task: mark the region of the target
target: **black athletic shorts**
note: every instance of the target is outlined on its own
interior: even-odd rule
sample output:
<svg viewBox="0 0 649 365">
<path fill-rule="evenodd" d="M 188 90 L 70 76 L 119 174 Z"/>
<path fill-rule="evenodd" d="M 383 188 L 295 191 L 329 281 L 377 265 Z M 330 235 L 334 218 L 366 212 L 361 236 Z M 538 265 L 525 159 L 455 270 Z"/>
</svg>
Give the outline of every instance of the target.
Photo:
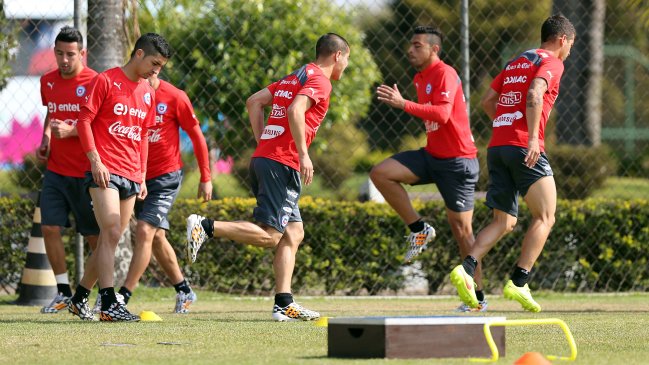
<svg viewBox="0 0 649 365">
<path fill-rule="evenodd" d="M 76 224 L 76 231 L 85 236 L 99 234 L 99 228 L 93 211 L 91 199 L 84 184 L 84 178 L 64 176 L 46 169 L 44 176 L 40 200 L 41 220 L 41 225 L 48 225 L 66 227 L 70 227 L 69 214 L 72 213 Z"/>
<path fill-rule="evenodd" d="M 524 197 L 527 193 L 530 186 L 540 179 L 547 176 L 554 176 L 546 154 L 542 152 L 537 162 L 532 168 L 527 167 L 524 162 L 527 152 L 527 148 L 516 146 L 497 146 L 488 148 L 487 159 L 489 174 L 489 182 L 486 203 L 490 208 L 500 210 L 516 217 L 518 213 L 518 200 L 519 194 Z"/>
<path fill-rule="evenodd" d="M 155 227 L 169 230 L 169 223 L 167 217 L 170 209 L 179 193 L 183 176 L 182 170 L 178 170 L 173 172 L 168 173 L 146 180 L 147 195 L 143 201 L 136 200 L 134 212 L 137 219 L 148 223 Z"/>
<path fill-rule="evenodd" d="M 435 183 L 443 198 L 447 208 L 453 211 L 458 212 L 471 211 L 474 207 L 474 198 L 475 188 L 479 175 L 479 163 L 477 158 L 459 158 L 439 159 L 434 157 L 423 148 L 422 149 L 406 151 L 394 155 L 391 157 L 413 172 L 420 179 L 412 185 L 418 185 Z"/>
<path fill-rule="evenodd" d="M 300 173 L 294 169 L 271 159 L 257 157 L 252 159 L 249 167 L 250 171 L 252 191 L 257 200 L 257 205 L 253 212 L 254 219 L 258 222 L 270 226 L 283 233 L 286 227 L 289 222 L 302 222 L 298 205 L 298 201 L 301 191 L 301 186 Z"/>
<path fill-rule="evenodd" d="M 140 184 L 118 175 L 110 174 L 110 180 L 107 187 L 118 191 L 120 200 L 125 200 L 139 193 L 141 189 Z M 86 172 L 85 183 L 87 188 L 98 188 L 99 186 L 95 183 L 91 172 Z"/>
</svg>

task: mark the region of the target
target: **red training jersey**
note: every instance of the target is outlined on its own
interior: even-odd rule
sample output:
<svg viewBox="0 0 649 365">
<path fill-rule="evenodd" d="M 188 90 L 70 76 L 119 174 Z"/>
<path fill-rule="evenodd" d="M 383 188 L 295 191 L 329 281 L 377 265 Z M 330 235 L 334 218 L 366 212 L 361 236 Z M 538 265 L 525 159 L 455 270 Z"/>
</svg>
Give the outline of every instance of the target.
<svg viewBox="0 0 649 365">
<path fill-rule="evenodd" d="M 543 104 L 538 138 L 541 151 L 544 151 L 544 131 L 548 118 L 559 92 L 559 87 L 564 68 L 563 62 L 551 52 L 543 49 L 533 49 L 523 53 L 508 63 L 504 69 L 498 74 L 491 84 L 491 88 L 500 95 L 496 109 L 496 116 L 492 123 L 493 131 L 489 147 L 507 145 L 528 147 L 528 128 L 526 116 L 526 103 L 527 93 L 533 78 L 542 78 L 547 82 L 548 88 L 543 97 Z"/>
<path fill-rule="evenodd" d="M 65 79 L 61 76 L 58 68 L 43 75 L 40 80 L 40 88 L 42 103 L 48 110 L 48 118 L 60 120 L 71 126 L 76 127 L 81 106 L 84 102 L 90 84 L 97 72 L 85 66 L 80 73 L 73 78 Z M 90 164 L 83 152 L 78 136 L 74 136 L 66 138 L 57 138 L 52 135 L 50 142 L 50 152 L 47 163 L 47 169 L 60 175 L 79 178 L 84 177 L 85 171 L 90 170 Z"/>
<path fill-rule="evenodd" d="M 456 71 L 441 60 L 436 60 L 424 70 L 416 74 L 413 81 L 417 91 L 418 103 L 406 101 L 404 110 L 410 114 L 423 119 L 427 135 L 427 143 L 425 150 L 437 159 L 460 158 L 475 158 L 478 154 L 470 128 L 465 98 L 463 93 L 461 81 Z"/>
<path fill-rule="evenodd" d="M 119 66 L 100 73 L 95 79 L 87 99 L 87 103 L 82 106 L 79 118 L 79 134 L 85 152 L 96 149 L 100 156 L 103 164 L 108 168 L 109 172 L 126 178 L 137 183 L 142 183 L 142 136 L 146 136 L 148 128 L 155 124 L 154 91 L 145 78 L 135 82 L 130 80 Z M 91 139 L 85 141 L 86 135 L 83 123 L 89 124 L 92 131 Z"/>
<path fill-rule="evenodd" d="M 192 106 L 187 94 L 164 80 L 159 80 L 160 84 L 155 92 L 156 109 L 155 124 L 148 131 L 148 140 L 149 144 L 147 166 L 147 179 L 151 179 L 164 174 L 178 170 L 183 166 L 180 151 L 180 142 L 179 127 L 186 131 L 192 140 L 197 158 L 201 175 L 201 182 L 210 181 L 209 157 L 206 144 Z"/>
<path fill-rule="evenodd" d="M 262 157 L 274 160 L 299 171 L 300 167 L 297 149 L 291 133 L 287 114 L 287 110 L 297 95 L 306 95 L 314 102 L 305 114 L 305 127 L 307 148 L 315 137 L 316 133 L 328 110 L 331 91 L 332 87 L 329 79 L 323 74 L 321 69 L 313 63 L 309 63 L 289 75 L 267 87 L 273 96 L 272 109 L 258 145 L 252 157 Z"/>
</svg>

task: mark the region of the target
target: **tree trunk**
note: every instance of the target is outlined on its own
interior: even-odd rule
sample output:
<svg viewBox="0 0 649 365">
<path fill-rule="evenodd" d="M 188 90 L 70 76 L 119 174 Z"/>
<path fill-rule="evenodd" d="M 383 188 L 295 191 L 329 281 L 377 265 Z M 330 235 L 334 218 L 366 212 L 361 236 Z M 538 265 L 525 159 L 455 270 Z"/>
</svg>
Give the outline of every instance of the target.
<svg viewBox="0 0 649 365">
<path fill-rule="evenodd" d="M 126 46 L 124 10 L 124 0 L 88 0 L 88 66 L 98 72 L 123 65 L 126 59 Z M 115 285 L 120 286 L 125 281 L 132 255 L 132 248 L 131 241 L 134 234 L 133 227 L 128 227 L 121 238 L 115 253 Z"/>
<path fill-rule="evenodd" d="M 123 0 L 88 0 L 88 66 L 98 72 L 101 72 L 114 67 L 120 66 L 126 61 L 126 49 L 125 51 L 126 40 L 124 34 L 124 4 Z"/>
<path fill-rule="evenodd" d="M 603 44 L 605 5 L 605 0 L 564 0 L 553 2 L 553 13 L 561 12 L 574 24 L 577 38 L 572 50 L 571 55 L 565 62 L 565 70 L 561 81 L 560 94 L 556 103 L 557 123 L 556 130 L 558 142 L 563 143 L 586 145 L 598 145 L 601 140 L 601 95 L 604 55 Z"/>
</svg>

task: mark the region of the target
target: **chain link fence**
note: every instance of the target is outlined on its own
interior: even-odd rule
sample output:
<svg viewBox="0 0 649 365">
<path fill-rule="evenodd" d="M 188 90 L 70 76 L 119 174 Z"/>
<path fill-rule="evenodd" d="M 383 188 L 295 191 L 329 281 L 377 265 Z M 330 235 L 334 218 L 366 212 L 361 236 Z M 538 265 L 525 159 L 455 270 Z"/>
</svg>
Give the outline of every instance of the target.
<svg viewBox="0 0 649 365">
<path fill-rule="evenodd" d="M 217 197 L 250 196 L 247 180 L 247 164 L 255 143 L 245 111 L 245 100 L 252 93 L 314 58 L 314 43 L 321 34 L 332 31 L 347 37 L 352 47 L 350 65 L 342 80 L 333 83 L 331 108 L 310 150 L 317 171 L 313 185 L 303 188 L 304 195 L 339 200 L 367 199 L 368 173 L 372 166 L 395 152 L 424 146 L 425 137 L 423 122 L 377 101 L 374 90 L 378 84 L 397 84 L 406 99 L 417 99 L 412 80 L 415 71 L 409 64 L 405 53 L 415 25 L 437 25 L 446 35 L 440 58 L 458 70 L 469 102 L 471 125 L 481 159 L 480 192 L 487 189 L 486 148 L 491 132 L 491 123 L 478 104 L 493 78 L 510 58 L 540 44 L 540 24 L 552 13 L 561 11 L 576 25 L 577 37 L 571 56 L 566 60 L 560 95 L 546 130 L 547 151 L 555 173 L 559 196 L 566 199 L 602 198 L 607 199 L 647 198 L 649 191 L 649 44 L 645 35 L 649 27 L 649 5 L 637 0 L 500 1 L 494 0 L 403 0 L 308 0 L 228 0 L 210 1 L 172 0 L 49 1 L 3 0 L 2 4 L 0 66 L 0 195 L 30 195 L 39 189 L 43 168 L 32 155 L 40 142 L 46 109 L 40 103 L 39 76 L 56 66 L 51 46 L 61 26 L 74 24 L 77 4 L 78 21 L 87 40 L 89 64 L 98 71 L 123 63 L 137 35 L 152 31 L 166 36 L 176 52 L 161 76 L 189 93 L 208 141 Z M 182 137 L 186 176 L 181 198 L 193 198 L 198 180 L 189 138 Z M 413 198 L 439 199 L 434 185 L 408 189 Z M 462 39 L 463 19 L 468 19 L 468 39 Z M 474 221 L 476 231 L 485 225 L 485 220 Z M 507 255 L 497 247 L 492 256 Z M 647 228 L 639 226 L 630 228 L 637 231 Z M 357 252 L 357 260 L 367 259 Z"/>
</svg>

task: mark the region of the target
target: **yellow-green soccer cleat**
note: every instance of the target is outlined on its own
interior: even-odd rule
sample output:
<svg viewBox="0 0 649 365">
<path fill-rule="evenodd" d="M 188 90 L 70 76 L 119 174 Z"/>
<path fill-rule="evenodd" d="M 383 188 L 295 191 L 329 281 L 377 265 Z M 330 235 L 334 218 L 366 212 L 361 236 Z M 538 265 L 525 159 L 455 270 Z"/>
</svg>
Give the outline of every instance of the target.
<svg viewBox="0 0 649 365">
<path fill-rule="evenodd" d="M 526 284 L 522 287 L 517 287 L 510 279 L 505 285 L 503 294 L 506 299 L 515 300 L 520 303 L 523 308 L 528 311 L 537 313 L 541 311 L 541 306 L 533 299 L 528 285 Z"/>
<path fill-rule="evenodd" d="M 452 271 L 450 275 L 450 279 L 452 284 L 457 288 L 458 294 L 460 298 L 465 304 L 471 308 L 478 308 L 479 304 L 476 296 L 475 289 L 475 283 L 472 277 L 467 274 L 462 265 L 457 265 Z"/>
</svg>

